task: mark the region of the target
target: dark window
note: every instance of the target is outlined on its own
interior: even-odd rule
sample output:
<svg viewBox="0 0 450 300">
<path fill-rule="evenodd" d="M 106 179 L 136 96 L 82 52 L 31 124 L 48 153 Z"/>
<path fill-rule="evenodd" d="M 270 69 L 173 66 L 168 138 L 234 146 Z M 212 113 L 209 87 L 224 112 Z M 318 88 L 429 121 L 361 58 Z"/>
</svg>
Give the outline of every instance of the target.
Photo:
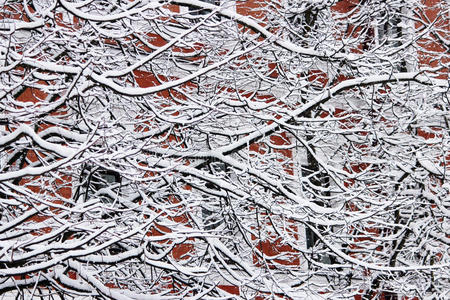
<svg viewBox="0 0 450 300">
<path fill-rule="evenodd" d="M 377 22 L 375 22 L 379 24 L 376 28 L 372 28 L 367 32 L 371 34 L 371 38 L 366 39 L 364 47 L 366 50 L 375 46 L 381 45 L 385 44 L 391 47 L 401 47 L 405 41 L 405 33 L 402 27 L 402 21 L 404 13 L 401 11 L 405 9 L 401 7 L 389 7 L 382 11 L 378 17 Z M 402 72 L 407 72 L 407 66 L 406 62 L 403 57 L 395 66 L 396 70 Z M 368 41 L 371 39 L 375 42 L 373 46 L 368 46 Z M 374 31 L 377 30 L 377 35 L 375 40 Z"/>
<path fill-rule="evenodd" d="M 78 200 L 81 196 L 86 202 L 89 198 L 94 196 L 100 198 L 102 202 L 107 203 L 112 203 L 115 199 L 115 195 L 118 191 L 120 189 L 121 177 L 118 172 L 98 167 L 93 167 L 87 166 L 81 171 L 80 182 L 81 184 L 77 190 L 74 197 Z"/>
<path fill-rule="evenodd" d="M 396 293 L 390 292 L 383 292 L 383 298 L 381 299 L 388 300 L 398 300 L 398 297 Z"/>
<path fill-rule="evenodd" d="M 223 221 L 221 213 L 221 207 L 216 205 L 210 205 L 206 203 L 202 205 L 202 216 L 203 222 L 205 226 L 204 227 L 205 230 L 213 230 L 223 223 Z"/>
<path fill-rule="evenodd" d="M 191 6 L 189 6 L 189 11 L 191 15 L 205 15 L 211 12 L 207 9 L 202 9 L 197 7 Z M 203 2 L 213 4 L 218 6 L 219 4 L 220 6 L 220 1 L 216 0 L 201 0 L 201 2 Z"/>
<path fill-rule="evenodd" d="M 222 208 L 220 200 L 214 196 L 205 194 L 204 197 L 204 202 L 202 205 L 202 216 L 203 222 L 205 226 L 204 229 L 207 230 L 211 230 L 215 229 L 223 223 Z M 209 172 L 214 175 L 217 175 L 226 173 L 226 166 L 222 161 L 211 160 L 208 165 Z M 213 190 L 219 190 L 219 188 L 214 184 L 208 181 L 205 185 L 206 188 Z"/>
</svg>

